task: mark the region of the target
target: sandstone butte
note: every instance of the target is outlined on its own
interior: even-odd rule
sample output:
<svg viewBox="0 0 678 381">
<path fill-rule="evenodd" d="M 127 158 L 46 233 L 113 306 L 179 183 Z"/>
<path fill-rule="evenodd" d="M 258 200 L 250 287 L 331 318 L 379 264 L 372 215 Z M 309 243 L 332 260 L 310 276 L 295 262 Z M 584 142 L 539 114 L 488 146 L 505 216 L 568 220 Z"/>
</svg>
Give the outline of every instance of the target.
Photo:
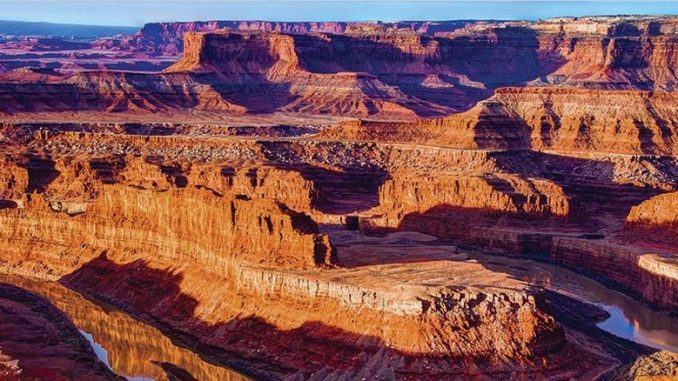
<svg viewBox="0 0 678 381">
<path fill-rule="evenodd" d="M 176 366 L 198 379 L 265 379 L 532 380 L 669 380 L 678 377 L 678 355 L 614 337 L 596 327 L 594 315 L 606 313 L 577 297 L 519 275 L 518 260 L 532 259 L 577 271 L 673 319 L 678 315 L 678 77 L 678 19 L 670 17 L 592 17 L 523 22 L 332 23 L 212 22 L 148 24 L 135 35 L 103 39 L 77 45 L 42 38 L 0 45 L 0 250 L 0 324 L 0 379 L 116 379 L 114 372 L 144 372 L 160 379 L 176 379 Z M 117 358 L 110 370 L 97 360 L 76 330 L 84 325 L 119 357 L 121 352 L 148 353 L 144 342 L 165 343 L 149 355 Z M 18 51 L 37 54 L 48 49 L 58 69 L 35 69 L 7 58 Z M 136 336 L 104 329 L 134 319 L 145 322 Z M 98 51 L 96 71 L 87 58 L 66 61 L 66 50 Z M 46 348 L 33 339 L 56 334 L 60 337 Z M 93 324 L 76 305 L 85 305 L 102 325 Z M 120 312 L 106 314 L 95 302 L 118 307 Z M 164 359 L 158 366 L 138 360 L 155 355 Z M 238 370 L 245 376 L 226 373 L 222 365 Z M 124 348 L 116 348 L 120 336 L 128 336 Z M 165 335 L 181 342 L 175 348 Z M 485 253 L 508 261 L 488 260 Z"/>
</svg>

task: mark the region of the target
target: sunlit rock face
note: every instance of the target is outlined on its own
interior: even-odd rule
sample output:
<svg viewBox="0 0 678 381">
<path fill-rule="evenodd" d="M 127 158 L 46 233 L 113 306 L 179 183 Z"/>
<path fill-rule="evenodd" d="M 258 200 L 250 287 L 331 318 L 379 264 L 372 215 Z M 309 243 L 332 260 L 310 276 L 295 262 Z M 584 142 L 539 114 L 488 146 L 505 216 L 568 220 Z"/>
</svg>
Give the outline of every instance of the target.
<svg viewBox="0 0 678 381">
<path fill-rule="evenodd" d="M 43 162 L 44 167 L 29 170 L 37 177 L 46 176 L 42 171 L 52 171 L 51 183 L 44 185 L 44 194 L 32 193 L 30 202 L 20 207 L 7 208 L 7 213 L 14 213 L 27 224 L 3 224 L 9 237 L 24 229 L 31 231 L 54 232 L 57 241 L 83 241 L 83 249 L 90 246 L 117 250 L 131 256 L 147 244 L 147 251 L 177 262 L 182 255 L 188 255 L 216 272 L 225 271 L 230 258 L 262 264 L 273 263 L 285 267 L 307 268 L 330 263 L 332 248 L 327 237 L 317 233 L 317 226 L 308 216 L 263 198 L 252 200 L 246 195 L 234 194 L 216 195 L 211 190 L 188 187 L 186 177 L 162 174 L 162 167 L 148 164 L 136 164 L 146 171 L 130 176 L 130 167 L 120 171 L 119 175 L 127 184 L 103 182 L 89 163 L 71 159 L 65 162 Z M 266 252 L 275 254 L 268 258 L 258 256 Z M 85 256 L 81 259 L 83 263 L 93 258 Z M 200 236 L 195 235 L 196 229 L 202 232 Z M 57 218 L 52 223 L 48 217 Z M 85 250 L 94 253 L 96 249 Z M 22 250 L 18 245 L 15 250 Z"/>
</svg>

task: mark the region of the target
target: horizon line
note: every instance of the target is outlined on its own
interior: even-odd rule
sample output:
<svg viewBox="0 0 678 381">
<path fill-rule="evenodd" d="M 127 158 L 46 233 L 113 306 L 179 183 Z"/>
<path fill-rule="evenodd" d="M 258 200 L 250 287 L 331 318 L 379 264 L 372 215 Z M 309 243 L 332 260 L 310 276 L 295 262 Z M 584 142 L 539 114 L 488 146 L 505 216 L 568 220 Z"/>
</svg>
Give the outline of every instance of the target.
<svg viewBox="0 0 678 381">
<path fill-rule="evenodd" d="M 575 19 L 588 18 L 623 17 L 673 17 L 678 18 L 677 14 L 621 14 L 603 14 L 580 15 L 576 16 L 570 15 L 565 15 L 531 19 L 523 18 L 454 18 L 432 19 L 426 18 L 416 19 L 376 19 L 354 20 L 314 20 L 310 19 L 298 20 L 273 19 L 265 18 L 225 18 L 203 19 L 179 20 L 155 21 L 149 21 L 142 24 L 131 25 L 109 24 L 94 24 L 70 23 L 36 20 L 37 21 L 4 19 L 0 19 L 0 22 L 7 22 L 33 24 L 64 25 L 86 27 L 127 28 L 140 28 L 150 24 L 175 23 L 208 22 L 228 21 L 239 22 L 250 22 L 254 21 L 267 22 L 290 23 L 386 23 L 409 22 L 435 22 L 460 21 L 517 22 L 536 22 L 562 18 L 571 18 Z M 503 2 L 506 0 L 490 0 L 489 1 Z M 533 0 L 517 0 L 527 2 Z M 307 0 L 294 0 L 297 1 L 309 1 Z M 210 0 L 199 0 L 202 1 L 212 1 Z"/>
</svg>

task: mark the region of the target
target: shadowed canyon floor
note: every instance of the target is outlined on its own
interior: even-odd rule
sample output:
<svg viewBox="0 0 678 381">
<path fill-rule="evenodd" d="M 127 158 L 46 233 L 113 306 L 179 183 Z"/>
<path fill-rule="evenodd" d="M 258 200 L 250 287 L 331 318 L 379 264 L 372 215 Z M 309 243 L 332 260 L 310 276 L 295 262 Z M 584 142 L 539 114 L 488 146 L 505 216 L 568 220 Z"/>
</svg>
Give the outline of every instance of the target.
<svg viewBox="0 0 678 381">
<path fill-rule="evenodd" d="M 671 380 L 678 377 L 678 111 L 675 103 L 678 21 L 670 17 L 605 17 L 518 22 L 369 23 L 280 23 L 234 22 L 149 24 L 135 35 L 80 42 L 26 40 L 5 42 L 0 48 L 30 52 L 82 50 L 83 56 L 69 55 L 77 63 L 49 69 L 32 66 L 19 56 L 10 58 L 24 65 L 0 75 L 0 377 L 15 379 L 297 380 L 356 379 L 411 380 Z M 88 55 L 90 50 L 163 66 L 143 73 Z M 89 60 L 100 62 L 97 70 L 87 70 Z M 62 52 L 42 59 L 62 61 Z"/>
</svg>

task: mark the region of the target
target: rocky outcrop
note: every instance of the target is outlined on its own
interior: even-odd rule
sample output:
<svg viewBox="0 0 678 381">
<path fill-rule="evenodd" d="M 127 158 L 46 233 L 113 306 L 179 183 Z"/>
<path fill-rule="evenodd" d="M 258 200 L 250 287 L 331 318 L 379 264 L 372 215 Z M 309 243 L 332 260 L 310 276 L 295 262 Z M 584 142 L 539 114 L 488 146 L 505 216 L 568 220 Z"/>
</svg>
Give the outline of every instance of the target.
<svg viewBox="0 0 678 381">
<path fill-rule="evenodd" d="M 0 167 L 2 170 L 0 173 L 0 186 L 2 190 L 0 193 L 0 209 L 10 207 L 22 207 L 26 201 L 26 192 L 29 187 L 29 180 L 28 171 L 24 168 L 17 165 L 13 161 L 6 158 L 3 158 L 2 162 L 0 162 Z"/>
<path fill-rule="evenodd" d="M 479 218 L 483 216 L 495 218 L 500 215 L 529 216 L 534 219 L 555 216 L 566 217 L 569 213 L 569 201 L 562 189 L 552 182 L 536 179 L 523 179 L 509 176 L 475 177 L 437 174 L 433 176 L 417 174 L 394 173 L 379 189 L 379 210 L 384 216 L 369 219 L 370 224 L 376 227 L 398 228 L 408 218 L 407 225 L 416 225 L 414 214 L 432 213 L 437 210 L 441 216 L 445 213 L 445 208 L 449 210 L 449 222 L 455 221 L 461 231 L 469 227 L 462 221 L 468 218 L 463 214 L 476 214 Z"/>
<path fill-rule="evenodd" d="M 631 209 L 626 221 L 625 232 L 624 237 L 629 240 L 652 242 L 673 246 L 674 248 L 678 246 L 678 193 L 674 192 L 659 195 L 649 199 Z"/>
<path fill-rule="evenodd" d="M 268 35 L 256 33 L 237 34 L 224 32 L 207 34 L 199 33 L 187 33 L 185 37 L 185 50 L 181 60 L 167 69 L 166 72 L 182 72 L 186 71 L 197 72 L 205 71 L 209 72 L 218 71 L 234 81 L 245 79 L 249 77 L 264 76 L 266 80 L 272 80 L 290 75 L 299 68 L 299 59 L 295 50 L 294 38 L 288 35 L 274 34 Z"/>
</svg>

